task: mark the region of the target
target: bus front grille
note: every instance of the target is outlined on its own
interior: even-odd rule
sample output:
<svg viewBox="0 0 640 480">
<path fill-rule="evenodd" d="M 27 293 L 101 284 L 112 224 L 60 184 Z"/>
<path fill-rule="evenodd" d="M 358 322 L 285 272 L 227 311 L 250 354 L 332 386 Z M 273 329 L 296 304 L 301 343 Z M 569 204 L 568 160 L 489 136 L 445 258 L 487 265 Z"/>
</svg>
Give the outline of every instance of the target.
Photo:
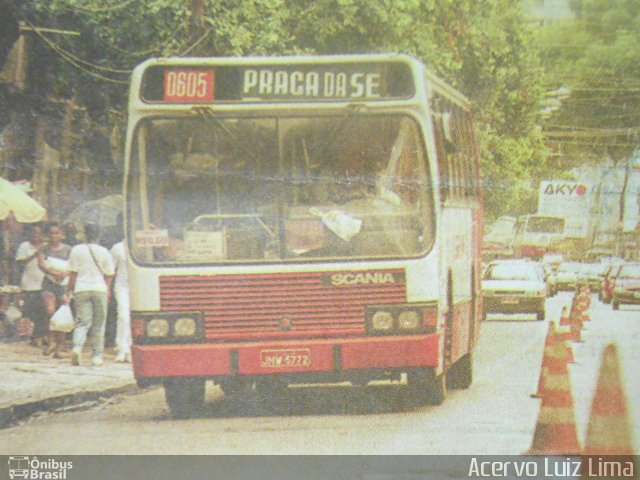
<svg viewBox="0 0 640 480">
<path fill-rule="evenodd" d="M 403 270 L 377 270 L 373 272 L 328 272 L 239 275 L 191 276 L 168 276 L 160 278 L 160 299 L 162 311 L 200 311 L 204 314 L 205 338 L 209 340 L 249 340 L 253 339 L 346 336 L 363 335 L 366 306 L 406 303 L 406 286 Z"/>
</svg>

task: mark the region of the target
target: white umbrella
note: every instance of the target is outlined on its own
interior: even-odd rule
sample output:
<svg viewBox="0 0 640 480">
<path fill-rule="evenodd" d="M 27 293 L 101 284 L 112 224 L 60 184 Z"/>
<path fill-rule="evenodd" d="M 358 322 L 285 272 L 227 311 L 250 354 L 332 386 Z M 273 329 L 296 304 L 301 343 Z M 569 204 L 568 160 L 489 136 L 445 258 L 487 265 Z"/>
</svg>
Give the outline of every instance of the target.
<svg viewBox="0 0 640 480">
<path fill-rule="evenodd" d="M 21 189 L 0 176 L 0 220 L 4 220 L 12 212 L 18 222 L 25 223 L 31 223 L 40 221 L 44 219 L 46 215 L 46 210 L 40 204 Z"/>
</svg>

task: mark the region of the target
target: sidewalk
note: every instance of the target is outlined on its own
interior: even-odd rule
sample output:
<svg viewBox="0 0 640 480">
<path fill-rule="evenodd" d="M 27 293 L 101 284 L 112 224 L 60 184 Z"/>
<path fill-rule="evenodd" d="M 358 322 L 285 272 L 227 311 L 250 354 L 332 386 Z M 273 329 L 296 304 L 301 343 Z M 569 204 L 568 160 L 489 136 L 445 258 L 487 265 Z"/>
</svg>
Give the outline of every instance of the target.
<svg viewBox="0 0 640 480">
<path fill-rule="evenodd" d="M 99 368 L 91 366 L 89 347 L 85 351 L 81 365 L 73 367 L 70 363 L 70 350 L 64 351 L 62 360 L 44 356 L 41 349 L 29 345 L 28 341 L 11 342 L 1 341 L 0 349 L 0 428 L 4 428 L 39 411 L 50 411 L 63 407 L 91 401 L 96 401 L 102 398 L 137 389 L 130 363 L 115 363 L 111 349 L 105 350 L 105 364 Z"/>
</svg>

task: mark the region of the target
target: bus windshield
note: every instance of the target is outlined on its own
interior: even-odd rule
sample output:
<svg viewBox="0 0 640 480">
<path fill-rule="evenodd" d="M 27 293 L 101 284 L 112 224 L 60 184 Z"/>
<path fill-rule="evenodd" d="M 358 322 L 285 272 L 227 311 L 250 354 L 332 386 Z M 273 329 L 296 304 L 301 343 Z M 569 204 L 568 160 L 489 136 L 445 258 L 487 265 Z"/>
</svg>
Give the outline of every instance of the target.
<svg viewBox="0 0 640 480">
<path fill-rule="evenodd" d="M 368 258 L 408 257 L 424 255 L 432 245 L 435 229 L 430 176 L 419 126 L 411 117 L 404 115 L 350 113 L 342 116 L 265 118 L 219 117 L 206 111 L 201 115 L 147 118 L 138 124 L 133 139 L 128 183 L 129 235 L 131 252 L 136 261 L 146 264 L 166 263 L 191 264 L 267 261 L 295 261 Z"/>
<path fill-rule="evenodd" d="M 527 224 L 527 232 L 534 233 L 556 233 L 561 234 L 564 230 L 564 219 L 555 217 L 530 217 Z"/>
</svg>

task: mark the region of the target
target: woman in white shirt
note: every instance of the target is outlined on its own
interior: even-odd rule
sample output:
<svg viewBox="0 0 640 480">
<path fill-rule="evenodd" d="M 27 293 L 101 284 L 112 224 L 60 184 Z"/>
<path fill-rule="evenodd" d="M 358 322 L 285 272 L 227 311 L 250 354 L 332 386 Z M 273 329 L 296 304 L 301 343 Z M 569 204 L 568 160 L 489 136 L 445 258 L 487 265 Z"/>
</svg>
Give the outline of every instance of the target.
<svg viewBox="0 0 640 480">
<path fill-rule="evenodd" d="M 28 240 L 21 243 L 16 253 L 16 260 L 22 268 L 21 283 L 21 287 L 23 291 L 24 301 L 23 316 L 33 322 L 34 326 L 31 338 L 31 344 L 36 346 L 40 338 L 44 338 L 46 331 L 44 323 L 44 314 L 42 306 L 41 292 L 43 280 L 45 275 L 38 265 L 38 258 L 39 250 L 42 245 L 42 227 L 38 224 L 27 224 Z"/>
</svg>

